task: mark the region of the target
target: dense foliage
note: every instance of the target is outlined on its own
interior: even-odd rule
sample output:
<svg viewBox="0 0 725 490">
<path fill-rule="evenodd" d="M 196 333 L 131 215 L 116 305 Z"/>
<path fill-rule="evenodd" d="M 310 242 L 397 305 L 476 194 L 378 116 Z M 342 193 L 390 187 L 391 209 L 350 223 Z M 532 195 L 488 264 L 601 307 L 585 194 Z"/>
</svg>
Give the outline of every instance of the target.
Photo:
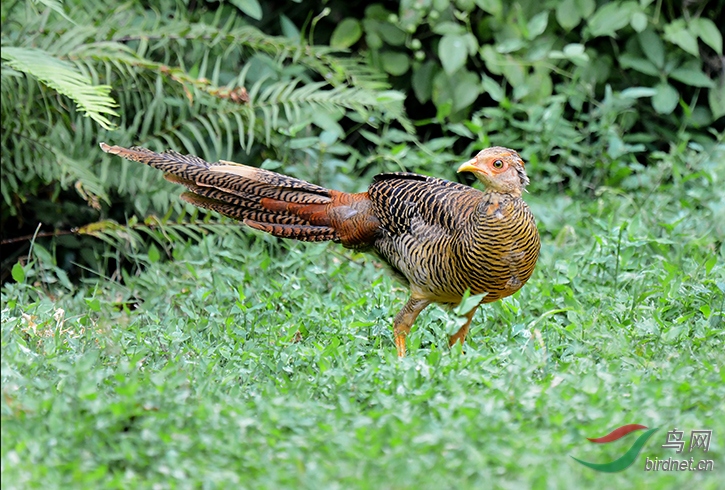
<svg viewBox="0 0 725 490">
<path fill-rule="evenodd" d="M 17 0 L 1 2 L 2 230 L 2 480 L 6 488 L 612 488 L 720 488 L 723 466 L 725 255 L 725 73 L 722 34 L 724 2 L 659 0 L 407 0 L 380 2 L 250 0 L 206 1 Z M 364 189 L 375 172 L 404 169 L 456 180 L 455 165 L 485 146 L 504 145 L 522 152 L 532 184 L 526 198 L 538 220 L 543 250 L 533 277 L 519 294 L 479 309 L 465 352 L 447 349 L 446 336 L 458 319 L 442 308 L 425 311 L 410 337 L 410 357 L 397 361 L 389 323 L 404 294 L 374 260 L 334 246 L 291 243 L 264 236 L 179 202 L 177 189 L 154 170 L 101 153 L 98 142 L 191 152 L 209 160 L 228 159 L 276 170 L 349 192 Z M 711 453 L 716 473 L 644 473 L 641 460 L 623 473 L 603 476 L 571 460 L 572 455 L 600 462 L 620 456 L 623 446 L 594 447 L 584 440 L 630 422 L 661 428 L 640 458 L 674 456 L 661 446 L 669 429 L 713 429 Z"/>
</svg>

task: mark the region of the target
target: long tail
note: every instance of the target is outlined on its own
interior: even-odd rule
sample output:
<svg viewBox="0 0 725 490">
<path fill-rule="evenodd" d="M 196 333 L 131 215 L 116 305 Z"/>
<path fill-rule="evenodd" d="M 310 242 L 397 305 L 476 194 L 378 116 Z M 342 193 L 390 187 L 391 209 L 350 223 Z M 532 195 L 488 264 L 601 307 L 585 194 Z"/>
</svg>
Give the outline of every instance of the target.
<svg viewBox="0 0 725 490">
<path fill-rule="evenodd" d="M 266 170 L 226 161 L 209 163 L 198 157 L 190 155 L 182 155 L 174 151 L 159 153 L 140 147 L 126 148 L 99 143 L 104 152 L 142 163 L 163 171 L 167 180 L 184 185 L 189 191 L 182 194 L 183 199 L 196 206 L 208 209 L 241 221 L 248 226 L 280 237 L 308 241 L 331 241 L 340 242 L 347 247 L 364 248 L 371 243 L 380 225 L 373 213 L 367 193 L 351 194 L 327 189 L 305 181 Z"/>
</svg>

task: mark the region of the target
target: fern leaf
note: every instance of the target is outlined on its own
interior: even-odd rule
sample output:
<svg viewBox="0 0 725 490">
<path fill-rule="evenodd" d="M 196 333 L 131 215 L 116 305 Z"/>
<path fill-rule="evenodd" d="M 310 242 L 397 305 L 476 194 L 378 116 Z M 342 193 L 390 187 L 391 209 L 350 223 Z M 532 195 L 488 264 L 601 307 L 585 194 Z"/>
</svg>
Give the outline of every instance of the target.
<svg viewBox="0 0 725 490">
<path fill-rule="evenodd" d="M 80 73 L 75 66 L 63 60 L 59 59 L 40 49 L 32 48 L 4 47 L 1 52 L 1 56 L 8 66 L 13 69 L 35 78 L 44 85 L 73 100 L 78 105 L 79 109 L 105 129 L 112 129 L 116 126 L 105 115 L 119 116 L 113 109 L 116 105 L 115 101 L 109 95 L 111 87 L 107 85 L 93 85 L 89 79 Z"/>
</svg>

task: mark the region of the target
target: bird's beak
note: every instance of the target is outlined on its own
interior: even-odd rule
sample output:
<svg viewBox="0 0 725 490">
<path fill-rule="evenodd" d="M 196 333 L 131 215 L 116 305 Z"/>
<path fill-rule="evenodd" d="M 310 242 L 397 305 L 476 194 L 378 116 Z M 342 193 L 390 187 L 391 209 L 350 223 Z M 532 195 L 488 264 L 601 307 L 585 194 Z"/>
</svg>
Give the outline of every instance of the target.
<svg viewBox="0 0 725 490">
<path fill-rule="evenodd" d="M 477 160 L 478 159 L 474 158 L 464 163 L 457 169 L 457 173 L 464 172 L 464 171 L 471 172 L 476 172 L 481 170 L 476 166 L 477 162 Z"/>
</svg>

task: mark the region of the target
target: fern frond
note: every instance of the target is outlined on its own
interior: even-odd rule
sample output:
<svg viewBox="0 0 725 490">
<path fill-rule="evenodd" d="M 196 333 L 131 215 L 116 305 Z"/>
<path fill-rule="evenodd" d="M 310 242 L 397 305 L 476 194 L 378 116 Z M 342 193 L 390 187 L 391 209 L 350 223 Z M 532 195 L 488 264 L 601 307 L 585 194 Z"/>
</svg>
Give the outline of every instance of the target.
<svg viewBox="0 0 725 490">
<path fill-rule="evenodd" d="M 126 250 L 128 252 L 137 251 L 145 242 L 143 236 L 149 237 L 165 248 L 170 243 L 181 243 L 187 240 L 200 242 L 205 235 L 216 234 L 221 236 L 230 235 L 242 238 L 250 232 L 237 222 L 224 218 L 218 221 L 201 221 L 197 220 L 185 221 L 172 221 L 167 218 L 161 219 L 155 216 L 149 216 L 142 223 L 133 218 L 125 225 L 112 220 L 104 220 L 86 225 L 73 230 L 75 235 L 89 235 L 104 241 L 116 249 Z M 212 215 L 202 211 L 201 215 L 208 217 Z"/>
<path fill-rule="evenodd" d="M 240 147 L 248 153 L 244 161 L 257 166 L 264 160 L 301 162 L 298 170 L 320 180 L 321 169 L 333 162 L 333 150 L 339 156 L 355 151 L 340 119 L 346 117 L 364 126 L 383 127 L 393 120 L 411 134 L 414 129 L 405 114 L 402 93 L 390 90 L 386 75 L 363 58 L 325 46 L 308 45 L 304 40 L 272 36 L 246 24 L 244 18 L 223 1 L 212 11 L 188 10 L 179 2 L 164 12 L 137 0 L 119 4 L 110 0 L 20 0 L 3 12 L 2 83 L 2 197 L 10 213 L 22 215 L 30 208 L 21 203 L 35 199 L 58 202 L 57 191 L 51 198 L 45 189 L 74 189 L 92 207 L 107 202 L 112 208 L 102 207 L 99 218 L 116 216 L 131 209 L 140 216 L 152 212 L 184 216 L 189 210 L 175 198 L 179 191 L 148 168 L 103 157 L 94 142 L 102 138 L 126 146 L 140 143 L 158 150 L 172 148 L 212 160 L 240 158 Z M 160 225 L 145 224 L 135 228 L 100 226 L 93 234 L 118 246 L 126 236 L 125 250 L 150 238 L 161 239 Z M 217 225 L 201 228 L 187 223 L 163 226 L 164 233 L 174 240 L 198 239 Z M 338 143 L 329 145 L 318 138 L 323 113 L 339 135 Z M 303 148 L 289 144 L 291 139 L 317 141 Z M 117 130 L 107 135 L 105 131 L 117 123 Z M 346 173 L 356 172 L 351 163 Z"/>
<path fill-rule="evenodd" d="M 116 126 L 105 115 L 119 116 L 113 108 L 117 105 L 109 95 L 111 87 L 107 85 L 93 85 L 89 79 L 81 74 L 76 67 L 69 63 L 59 59 L 42 50 L 33 48 L 3 47 L 0 55 L 9 67 L 13 69 L 35 78 L 45 85 L 59 93 L 66 96 L 75 101 L 81 111 L 87 116 L 94 120 L 105 129 L 111 129 Z"/>
<path fill-rule="evenodd" d="M 34 0 L 34 2 L 44 5 L 53 11 L 57 13 L 65 19 L 75 25 L 75 22 L 66 14 L 64 10 L 61 2 L 57 0 Z"/>
</svg>

